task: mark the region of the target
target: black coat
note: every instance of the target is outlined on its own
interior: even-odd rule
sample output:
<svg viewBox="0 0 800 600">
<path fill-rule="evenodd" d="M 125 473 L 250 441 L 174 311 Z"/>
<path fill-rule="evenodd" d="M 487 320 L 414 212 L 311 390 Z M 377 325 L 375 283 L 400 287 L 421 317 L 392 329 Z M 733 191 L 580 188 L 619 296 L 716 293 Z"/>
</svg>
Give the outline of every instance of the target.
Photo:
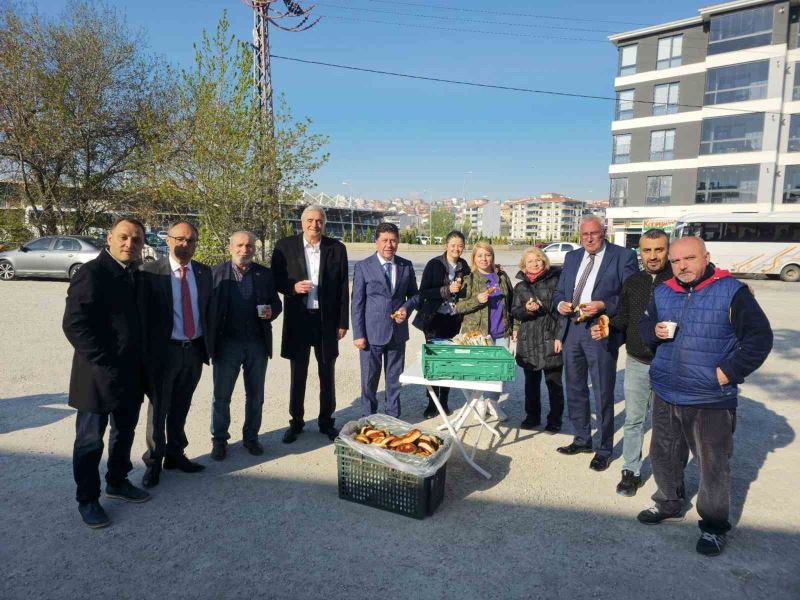
<svg viewBox="0 0 800 600">
<path fill-rule="evenodd" d="M 148 372 L 157 372 L 165 365 L 168 345 L 172 335 L 174 320 L 171 265 L 168 257 L 157 261 L 144 264 L 140 269 L 140 281 L 139 308 L 144 329 L 145 365 Z M 208 340 L 208 332 L 210 328 L 210 314 L 213 286 L 211 269 L 202 263 L 192 260 L 191 264 L 195 277 L 198 294 L 199 321 L 203 331 L 204 344 L 201 350 L 203 360 L 207 365 L 209 361 Z"/>
<path fill-rule="evenodd" d="M 553 369 L 561 367 L 564 363 L 561 354 L 555 353 L 554 342 L 557 338 L 559 327 L 556 305 L 553 300 L 553 294 L 560 274 L 558 270 L 550 269 L 542 277 L 532 284 L 525 278 L 524 273 L 519 272 L 517 276 L 521 281 L 514 287 L 513 303 L 511 311 L 515 322 L 519 322 L 516 355 L 517 362 L 521 367 L 534 370 Z M 525 308 L 525 304 L 532 298 L 541 304 L 541 308 L 533 313 L 529 313 Z"/>
<path fill-rule="evenodd" d="M 210 327 L 206 334 L 209 353 L 212 359 L 219 353 L 229 311 L 231 286 L 239 285 L 233 274 L 231 261 L 227 261 L 213 268 L 213 294 Z M 282 304 L 278 295 L 271 269 L 255 263 L 249 267 L 252 271 L 255 305 L 271 305 L 272 315 L 270 319 L 258 319 L 268 352 L 268 356 L 272 357 L 272 323 L 280 314 L 282 310 Z"/>
<path fill-rule="evenodd" d="M 433 319 L 442 303 L 448 301 L 453 301 L 457 298 L 449 292 L 450 283 L 447 264 L 446 254 L 432 258 L 426 265 L 423 272 L 419 289 L 420 304 L 412 324 L 419 329 L 427 333 Z M 456 265 L 455 274 L 456 278 L 463 278 L 470 274 L 469 265 L 463 258 L 459 258 Z M 453 326 L 457 334 L 462 319 L 461 315 L 453 315 L 449 316 L 441 315 L 443 317 L 454 321 Z"/>
<path fill-rule="evenodd" d="M 273 253 L 271 267 L 278 291 L 284 295 L 284 315 L 282 335 L 281 356 L 288 359 L 302 358 L 309 344 L 308 316 L 306 312 L 307 294 L 296 294 L 293 287 L 297 282 L 310 279 L 306 266 L 302 233 L 278 240 Z M 322 354 L 325 360 L 338 357 L 337 329 L 349 329 L 349 286 L 347 248 L 339 241 L 323 236 L 321 240 L 318 296 L 321 319 Z"/>
<path fill-rule="evenodd" d="M 74 348 L 69 395 L 69 405 L 81 411 L 106 413 L 126 405 L 143 402 L 142 353 L 142 334 L 136 299 L 136 273 L 122 268 L 104 249 L 95 259 L 86 263 L 70 282 L 62 326 L 67 339 Z"/>
</svg>

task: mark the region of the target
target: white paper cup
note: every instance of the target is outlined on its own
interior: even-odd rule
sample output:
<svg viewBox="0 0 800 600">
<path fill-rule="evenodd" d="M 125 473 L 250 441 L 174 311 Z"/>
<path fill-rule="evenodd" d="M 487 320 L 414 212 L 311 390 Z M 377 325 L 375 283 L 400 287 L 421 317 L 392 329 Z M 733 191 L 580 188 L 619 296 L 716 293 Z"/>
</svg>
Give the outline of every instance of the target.
<svg viewBox="0 0 800 600">
<path fill-rule="evenodd" d="M 668 339 L 670 339 L 674 338 L 677 326 L 677 322 L 667 321 L 662 323 L 662 324 L 666 326 L 668 331 Z"/>
<path fill-rule="evenodd" d="M 262 319 L 266 319 L 267 317 L 267 310 L 269 306 L 270 305 L 257 305 L 257 311 L 258 317 Z"/>
</svg>

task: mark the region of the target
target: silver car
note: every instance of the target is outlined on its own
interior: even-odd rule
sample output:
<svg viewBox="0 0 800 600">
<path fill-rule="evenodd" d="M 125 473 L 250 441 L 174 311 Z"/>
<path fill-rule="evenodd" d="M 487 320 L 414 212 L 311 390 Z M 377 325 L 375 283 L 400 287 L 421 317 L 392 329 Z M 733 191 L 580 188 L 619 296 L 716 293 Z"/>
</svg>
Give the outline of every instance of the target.
<svg viewBox="0 0 800 600">
<path fill-rule="evenodd" d="M 17 277 L 46 277 L 70 279 L 82 265 L 96 257 L 104 246 L 103 242 L 84 236 L 51 236 L 34 240 L 17 249 L 0 252 L 0 280 L 11 280 Z"/>
</svg>

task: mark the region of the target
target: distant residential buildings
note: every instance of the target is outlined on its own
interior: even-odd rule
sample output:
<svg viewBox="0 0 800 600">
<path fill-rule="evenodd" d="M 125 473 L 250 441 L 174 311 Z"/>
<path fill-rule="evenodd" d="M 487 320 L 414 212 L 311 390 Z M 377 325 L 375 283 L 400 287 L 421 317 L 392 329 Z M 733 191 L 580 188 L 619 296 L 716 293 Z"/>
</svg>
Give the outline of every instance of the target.
<svg viewBox="0 0 800 600">
<path fill-rule="evenodd" d="M 536 197 L 526 198 L 512 202 L 511 209 L 510 239 L 514 241 L 525 241 L 531 239 L 547 241 L 567 240 L 577 235 L 581 219 L 587 214 L 596 214 L 604 219 L 607 203 L 603 202 L 590 203 L 555 193 L 546 193 Z"/>
</svg>

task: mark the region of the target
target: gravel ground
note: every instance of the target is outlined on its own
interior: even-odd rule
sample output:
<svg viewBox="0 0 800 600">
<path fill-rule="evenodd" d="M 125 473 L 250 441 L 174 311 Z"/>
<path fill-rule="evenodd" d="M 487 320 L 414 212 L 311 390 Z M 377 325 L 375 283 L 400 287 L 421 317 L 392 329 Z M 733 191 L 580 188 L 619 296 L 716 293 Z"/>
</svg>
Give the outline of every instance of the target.
<svg viewBox="0 0 800 600">
<path fill-rule="evenodd" d="M 795 315 L 799 287 L 775 281 L 750 281 L 776 332 L 776 347 L 764 367 L 743 386 L 732 467 L 734 528 L 726 553 L 712 560 L 693 552 L 698 533 L 694 508 L 682 523 L 645 527 L 634 519 L 656 488 L 651 476 L 635 499 L 623 498 L 613 492 L 621 469 L 623 355 L 619 362 L 615 463 L 600 475 L 587 469 L 590 456 L 564 457 L 554 451 L 571 438 L 517 430 L 522 415 L 521 373 L 501 405 L 511 418 L 499 426 L 504 438 L 490 449 L 483 435 L 476 459 L 494 475 L 490 481 L 479 477 L 455 451 L 448 465 L 445 501 L 433 517 L 420 521 L 339 500 L 333 445 L 315 430 L 317 384 L 312 376 L 308 383 L 306 432 L 291 446 L 279 442 L 288 418 L 288 362 L 278 358 L 270 362 L 263 430 L 264 457 L 252 457 L 239 445 L 244 393 L 240 381 L 233 400 L 232 446 L 226 462 L 210 461 L 211 370 L 205 368 L 187 424 L 188 454 L 209 466 L 202 474 L 165 473 L 150 502 L 139 506 L 103 499 L 114 525 L 98 532 L 82 526 L 76 508 L 70 462 L 75 413 L 66 404 L 71 351 L 59 328 L 67 283 L 51 281 L 0 282 L 3 309 L 0 315 L 0 503 L 0 562 L 3 566 L 2 598 L 360 598 L 399 595 L 457 598 L 800 598 L 800 520 L 796 498 L 800 487 L 800 445 L 794 439 L 800 420 L 794 369 L 800 356 L 800 329 Z M 359 379 L 357 353 L 347 338 L 337 365 L 338 424 L 358 417 Z M 411 385 L 402 391 L 404 419 L 422 421 L 424 389 Z M 139 420 L 131 479 L 138 484 L 143 471 L 144 422 Z M 407 362 L 416 360 L 422 336 L 413 330 Z M 690 495 L 696 495 L 698 473 L 692 464 L 688 478 Z M 408 255 L 420 268 L 432 253 Z M 500 263 L 513 265 L 518 255 L 499 253 Z M 477 437 L 474 427 L 464 434 L 468 445 Z"/>
</svg>

